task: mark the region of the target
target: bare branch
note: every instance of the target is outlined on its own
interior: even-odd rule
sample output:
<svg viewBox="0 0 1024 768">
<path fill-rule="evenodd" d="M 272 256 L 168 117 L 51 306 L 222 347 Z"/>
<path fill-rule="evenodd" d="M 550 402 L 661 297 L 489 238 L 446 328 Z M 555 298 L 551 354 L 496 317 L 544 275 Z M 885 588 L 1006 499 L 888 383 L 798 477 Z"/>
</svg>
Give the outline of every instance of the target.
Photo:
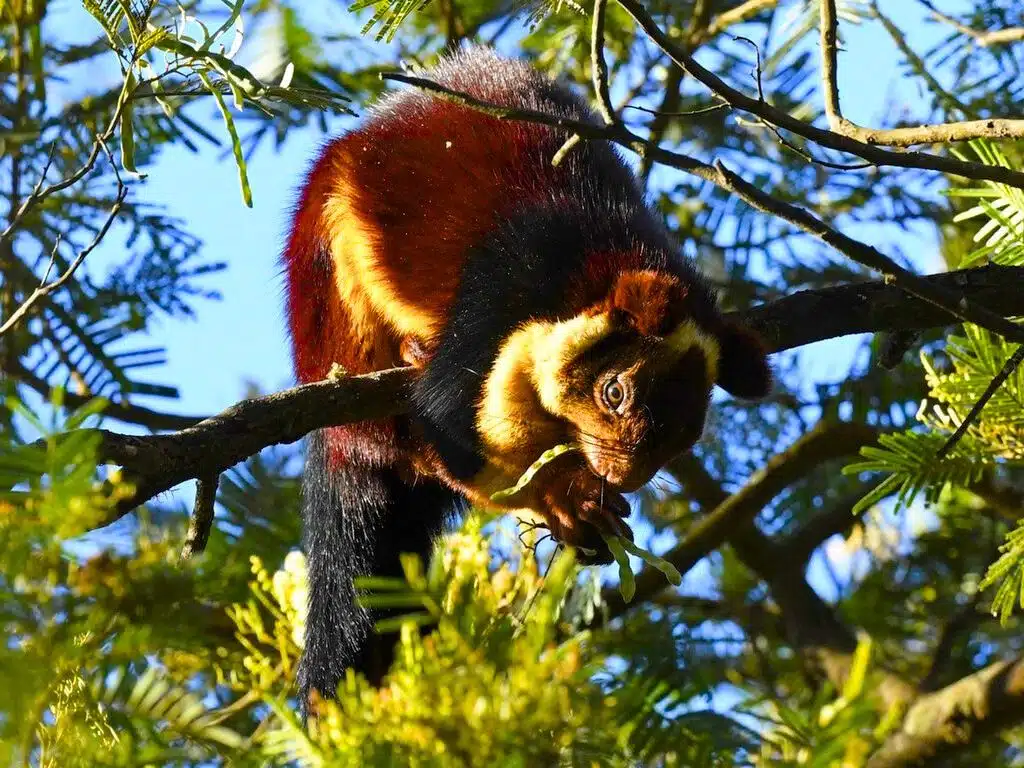
<svg viewBox="0 0 1024 768">
<path fill-rule="evenodd" d="M 707 28 L 706 37 L 710 38 L 717 34 L 734 25 L 746 21 L 760 13 L 775 8 L 780 0 L 747 0 L 747 1 L 727 11 L 721 13 L 713 18 Z"/>
<path fill-rule="evenodd" d="M 823 98 L 827 119 L 832 130 L 839 132 L 850 122 L 844 119 L 841 111 L 838 84 L 837 23 L 835 0 L 820 0 L 820 43 L 822 59 Z"/>
<path fill-rule="evenodd" d="M 597 96 L 598 110 L 607 125 L 611 125 L 617 122 L 611 102 L 608 67 L 604 54 L 604 32 L 607 0 L 595 0 L 593 13 L 591 41 L 591 65 L 594 90 Z"/>
<path fill-rule="evenodd" d="M 837 17 L 835 0 L 822 0 L 820 4 L 820 31 L 822 62 L 822 75 L 825 110 L 831 130 L 841 135 L 869 145 L 880 145 L 904 147 L 928 143 L 950 143 L 982 138 L 999 139 L 1024 137 L 1024 119 L 987 119 L 892 129 L 876 129 L 859 126 L 842 115 L 838 87 L 837 38 Z M 873 5 L 875 14 L 892 34 L 893 28 L 890 21 L 882 15 L 876 1 Z"/>
<path fill-rule="evenodd" d="M 996 181 L 1024 189 L 1024 173 L 1010 169 L 954 159 L 917 151 L 894 152 L 807 123 L 765 101 L 750 97 L 727 84 L 715 74 L 698 63 L 692 54 L 683 49 L 664 32 L 658 26 L 637 0 L 617 0 L 620 4 L 637 22 L 658 46 L 679 66 L 735 108 L 751 113 L 783 129 L 788 130 L 827 148 L 852 154 L 879 166 L 913 168 L 943 172 L 967 178 Z"/>
<path fill-rule="evenodd" d="M 1024 27 L 1015 27 L 998 30 L 977 30 L 938 10 L 930 0 L 917 0 L 920 4 L 926 7 L 936 19 L 955 28 L 956 30 L 969 37 L 978 45 L 984 47 L 1024 41 Z"/>
<path fill-rule="evenodd" d="M 936 454 L 941 459 L 947 455 L 967 432 L 972 424 L 976 422 L 985 406 L 999 389 L 1024 361 L 1024 344 L 1021 344 L 1007 360 L 966 416 Z"/>
</svg>

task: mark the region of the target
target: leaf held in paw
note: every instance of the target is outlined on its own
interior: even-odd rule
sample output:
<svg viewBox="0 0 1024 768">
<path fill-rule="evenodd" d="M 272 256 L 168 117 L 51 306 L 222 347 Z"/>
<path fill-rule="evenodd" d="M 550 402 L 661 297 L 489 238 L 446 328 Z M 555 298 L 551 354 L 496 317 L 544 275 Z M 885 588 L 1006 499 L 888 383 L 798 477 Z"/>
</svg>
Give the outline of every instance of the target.
<svg viewBox="0 0 1024 768">
<path fill-rule="evenodd" d="M 501 501 L 514 495 L 526 487 L 541 468 L 563 454 L 576 449 L 574 445 L 568 444 L 560 444 L 542 453 L 540 457 L 530 465 L 520 477 L 514 486 L 496 492 L 489 497 L 493 501 Z"/>
</svg>

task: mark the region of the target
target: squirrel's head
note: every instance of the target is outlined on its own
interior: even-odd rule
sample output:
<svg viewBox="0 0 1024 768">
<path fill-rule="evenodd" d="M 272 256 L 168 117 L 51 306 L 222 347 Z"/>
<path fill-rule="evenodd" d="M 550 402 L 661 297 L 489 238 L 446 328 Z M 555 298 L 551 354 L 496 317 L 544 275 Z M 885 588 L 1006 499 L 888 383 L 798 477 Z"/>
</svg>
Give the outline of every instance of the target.
<svg viewBox="0 0 1024 768">
<path fill-rule="evenodd" d="M 767 396 L 771 386 L 771 373 L 763 344 L 754 333 L 724 319 L 713 306 L 698 306 L 699 298 L 689 296 L 689 288 L 673 275 L 651 271 L 631 271 L 620 274 L 606 298 L 581 314 L 551 326 L 534 351 L 534 383 L 545 409 L 569 424 L 570 438 L 577 443 L 593 471 L 618 490 L 629 492 L 642 486 L 672 459 L 692 447 L 702 434 L 712 390 L 716 384 L 734 396 L 753 399 Z"/>
</svg>

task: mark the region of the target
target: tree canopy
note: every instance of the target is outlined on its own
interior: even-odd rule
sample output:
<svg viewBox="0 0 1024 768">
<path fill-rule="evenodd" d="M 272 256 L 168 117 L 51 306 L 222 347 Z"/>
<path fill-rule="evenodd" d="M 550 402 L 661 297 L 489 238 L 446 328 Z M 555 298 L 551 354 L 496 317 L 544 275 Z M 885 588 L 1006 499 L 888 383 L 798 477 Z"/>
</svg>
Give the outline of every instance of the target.
<svg viewBox="0 0 1024 768">
<path fill-rule="evenodd" d="M 1024 765 L 1024 678 L 1019 607 L 1024 604 L 1024 192 L 1024 8 L 1015 0 L 721 0 L 560 2 L 360 0 L 354 4 L 276 0 L 0 0 L 0 388 L 0 615 L 8 639 L 0 651 L 0 743 L 5 761 L 22 765 L 731 765 L 784 766 Z M 552 163 L 583 141 L 611 141 L 627 156 L 682 248 L 715 283 L 724 308 L 763 333 L 778 377 L 770 398 L 755 404 L 720 398 L 700 444 L 635 496 L 636 541 L 683 574 L 679 587 L 639 556 L 626 568 L 583 568 L 539 531 L 471 512 L 441 542 L 430 566 L 408 558 L 405 580 L 370 580 L 371 602 L 406 608 L 397 662 L 379 690 L 353 674 L 310 730 L 297 717 L 293 672 L 302 647 L 306 586 L 298 519 L 302 437 L 317 429 L 405 411 L 409 370 L 348 377 L 252 396 L 210 417 L 181 413 L 174 401 L 183 382 L 162 377 L 161 331 L 238 287 L 239 257 L 206 253 L 194 227 L 143 195 L 164 151 L 188 149 L 198 169 L 184 195 L 203 196 L 202 169 L 221 162 L 237 170 L 237 198 L 217 201 L 225 221 L 259 194 L 248 163 L 257 151 L 284 151 L 298 134 L 327 137 L 355 124 L 385 88 L 418 88 L 502 119 L 552 123 L 552 117 L 479 102 L 431 83 L 423 65 L 464 44 L 490 44 L 574 85 L 597 109 L 599 124 L 557 124 L 566 141 Z M 846 84 L 884 48 L 898 58 L 901 91 L 872 122 L 852 120 L 864 100 Z M 303 168 L 274 168 L 275 184 L 298 185 Z M 194 505 L 172 492 L 195 485 Z"/>
</svg>

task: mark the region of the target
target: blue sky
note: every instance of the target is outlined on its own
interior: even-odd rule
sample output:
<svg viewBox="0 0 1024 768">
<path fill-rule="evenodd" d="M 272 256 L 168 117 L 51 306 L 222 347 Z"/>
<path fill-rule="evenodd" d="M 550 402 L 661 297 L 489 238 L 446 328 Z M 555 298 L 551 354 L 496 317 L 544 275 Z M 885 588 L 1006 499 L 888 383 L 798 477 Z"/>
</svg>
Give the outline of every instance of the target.
<svg viewBox="0 0 1024 768">
<path fill-rule="evenodd" d="M 158 409 L 191 414 L 215 413 L 242 398 L 250 381 L 269 392 L 293 383 L 284 326 L 282 281 L 278 260 L 287 227 L 289 206 L 307 165 L 325 137 L 313 129 L 293 131 L 280 152 L 263 145 L 247 166 L 253 192 L 253 208 L 243 206 L 235 164 L 218 149 L 208 148 L 195 155 L 180 147 L 165 151 L 147 171 L 149 176 L 132 190 L 138 199 L 163 205 L 168 213 L 185 220 L 187 229 L 204 241 L 205 259 L 226 261 L 229 269 L 205 281 L 223 295 L 223 301 L 198 301 L 194 321 L 162 319 L 152 330 L 150 342 L 166 347 L 168 363 L 148 376 L 180 387 L 180 401 L 152 400 L 147 403 Z M 855 25 L 842 24 L 846 52 L 840 55 L 840 83 L 846 117 L 865 125 L 882 124 L 886 107 L 912 112 L 920 95 L 901 74 L 898 51 L 878 24 Z M 809 381 L 840 379 L 846 372 L 853 340 L 840 340 L 805 347 L 800 353 Z M 886 11 L 908 33 L 911 46 L 920 51 L 943 30 L 924 22 L 917 3 L 889 3 Z M 933 236 L 904 242 L 921 270 L 932 271 L 940 268 Z M 117 252 L 120 244 L 111 240 L 91 258 L 96 269 Z M 831 582 L 818 561 L 811 570 L 816 587 L 828 594 Z M 204 122 L 219 136 L 224 133 L 211 105 Z M 862 225 L 854 234 L 872 242 L 872 228 Z M 191 498 L 192 487 L 183 487 L 182 497 Z"/>
</svg>

